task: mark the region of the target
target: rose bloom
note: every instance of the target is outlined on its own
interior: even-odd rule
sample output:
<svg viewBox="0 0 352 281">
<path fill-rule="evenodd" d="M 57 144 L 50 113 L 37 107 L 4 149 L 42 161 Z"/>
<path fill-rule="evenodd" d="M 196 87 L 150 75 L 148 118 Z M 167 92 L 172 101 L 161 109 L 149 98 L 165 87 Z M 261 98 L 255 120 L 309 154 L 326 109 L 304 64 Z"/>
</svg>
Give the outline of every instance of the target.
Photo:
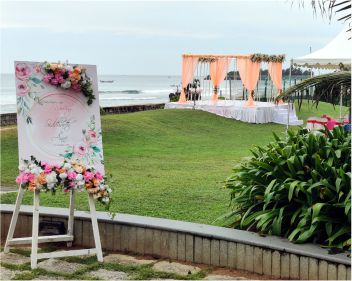
<svg viewBox="0 0 352 281">
<path fill-rule="evenodd" d="M 47 183 L 46 176 L 44 173 L 42 173 L 36 177 L 38 178 L 36 179 L 38 184 L 43 185 Z"/>
<path fill-rule="evenodd" d="M 31 191 L 35 191 L 37 187 L 36 183 L 32 181 L 32 183 L 31 181 L 28 187 L 29 190 Z"/>
<path fill-rule="evenodd" d="M 89 143 L 96 143 L 97 141 L 97 133 L 93 130 L 88 130 L 86 134 L 86 138 Z"/>
<path fill-rule="evenodd" d="M 87 182 L 85 185 L 86 189 L 89 189 L 93 187 L 93 183 L 91 182 Z"/>
<path fill-rule="evenodd" d="M 80 143 L 76 145 L 75 144 L 74 150 L 75 154 L 76 154 L 82 157 L 83 156 L 87 153 L 87 147 L 85 143 L 82 142 Z"/>
<path fill-rule="evenodd" d="M 29 88 L 25 82 L 20 82 L 19 84 L 18 82 L 17 89 L 17 96 L 19 96 L 23 97 L 27 95 L 29 91 Z"/>
<path fill-rule="evenodd" d="M 30 67 L 27 64 L 23 63 L 17 63 L 15 67 L 15 76 L 20 80 L 26 80 L 29 76 L 31 72 L 31 71 Z"/>
<path fill-rule="evenodd" d="M 73 169 L 78 173 L 83 173 L 85 170 L 83 166 L 78 164 L 74 164 L 76 165 L 73 165 Z"/>
</svg>

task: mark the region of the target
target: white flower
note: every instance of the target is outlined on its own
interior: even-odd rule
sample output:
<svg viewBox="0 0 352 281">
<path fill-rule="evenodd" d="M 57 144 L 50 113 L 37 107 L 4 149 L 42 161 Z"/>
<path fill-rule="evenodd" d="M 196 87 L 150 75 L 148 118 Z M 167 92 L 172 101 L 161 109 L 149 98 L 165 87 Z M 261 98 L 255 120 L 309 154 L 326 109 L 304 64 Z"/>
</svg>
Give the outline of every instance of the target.
<svg viewBox="0 0 352 281">
<path fill-rule="evenodd" d="M 107 192 L 110 193 L 112 192 L 112 189 L 111 188 L 107 188 Z"/>
<path fill-rule="evenodd" d="M 30 171 L 27 167 L 27 170 L 26 168 L 24 172 L 26 173 L 30 173 Z"/>
<path fill-rule="evenodd" d="M 105 191 L 105 186 L 104 185 L 100 185 L 99 188 L 99 189 L 103 191 L 104 189 Z"/>
<path fill-rule="evenodd" d="M 83 188 L 85 184 L 85 181 L 83 180 L 77 182 L 77 187 L 79 188 Z"/>
<path fill-rule="evenodd" d="M 61 87 L 65 89 L 67 89 L 71 87 L 71 82 L 68 80 L 65 81 L 65 82 L 61 84 Z"/>
<path fill-rule="evenodd" d="M 47 186 L 48 189 L 54 189 L 55 185 L 55 183 L 48 183 Z"/>
<path fill-rule="evenodd" d="M 109 197 L 105 197 L 101 199 L 103 200 L 102 201 L 106 203 L 110 202 L 109 201 Z"/>
<path fill-rule="evenodd" d="M 48 184 L 48 186 L 53 184 L 54 186 L 56 182 L 57 183 L 56 173 L 54 172 L 52 172 L 46 175 L 46 180 Z"/>
<path fill-rule="evenodd" d="M 59 177 L 63 180 L 67 178 L 67 174 L 65 173 L 61 173 L 60 172 Z"/>
<path fill-rule="evenodd" d="M 76 181 L 82 181 L 83 179 L 83 175 L 81 174 L 77 174 L 76 177 Z"/>
<path fill-rule="evenodd" d="M 29 165 L 29 169 L 32 169 L 37 168 L 37 165 L 36 165 L 33 163 Z"/>
<path fill-rule="evenodd" d="M 72 167 L 70 163 L 66 163 L 62 166 L 64 167 L 62 168 L 69 169 Z"/>
<path fill-rule="evenodd" d="M 42 172 L 44 171 L 42 169 L 38 167 L 33 167 L 35 168 L 31 169 L 31 173 L 37 175 L 38 175 Z"/>
<path fill-rule="evenodd" d="M 26 165 L 22 164 L 21 163 L 18 167 L 19 171 L 23 171 L 26 170 Z"/>
</svg>

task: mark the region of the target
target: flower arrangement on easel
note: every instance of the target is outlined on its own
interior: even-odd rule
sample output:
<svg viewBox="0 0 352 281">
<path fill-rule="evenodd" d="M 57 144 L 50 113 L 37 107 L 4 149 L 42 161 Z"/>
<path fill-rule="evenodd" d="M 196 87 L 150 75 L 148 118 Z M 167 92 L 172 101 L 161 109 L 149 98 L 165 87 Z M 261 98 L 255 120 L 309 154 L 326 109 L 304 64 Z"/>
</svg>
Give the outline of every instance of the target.
<svg viewBox="0 0 352 281">
<path fill-rule="evenodd" d="M 88 105 L 92 104 L 95 97 L 93 93 L 92 83 L 91 79 L 87 75 L 85 69 L 77 65 L 71 66 L 66 64 L 54 63 L 49 63 L 45 62 L 42 68 L 45 73 L 43 80 L 46 83 L 68 90 L 70 89 L 76 92 L 82 92 L 84 96 L 88 98 L 87 103 Z"/>
<path fill-rule="evenodd" d="M 68 192 L 73 189 L 78 191 L 87 190 L 87 192 L 93 195 L 93 197 L 105 205 L 110 205 L 112 189 L 106 184 L 106 178 L 92 166 L 87 166 L 75 160 L 70 161 L 66 160 L 59 164 L 52 165 L 46 162 L 38 161 L 33 155 L 30 160 L 24 160 L 23 163 L 19 167 L 20 172 L 16 179 L 16 183 L 20 185 L 22 188 L 33 192 L 36 190 L 55 193 L 58 188 L 62 187 L 64 192 Z"/>
</svg>

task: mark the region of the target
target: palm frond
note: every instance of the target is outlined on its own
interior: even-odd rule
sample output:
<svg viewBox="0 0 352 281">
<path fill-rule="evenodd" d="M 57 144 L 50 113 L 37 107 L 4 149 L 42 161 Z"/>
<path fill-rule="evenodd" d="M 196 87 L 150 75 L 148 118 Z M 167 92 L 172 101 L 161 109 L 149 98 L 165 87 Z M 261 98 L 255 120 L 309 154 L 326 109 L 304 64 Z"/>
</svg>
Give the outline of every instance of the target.
<svg viewBox="0 0 352 281">
<path fill-rule="evenodd" d="M 282 99 L 287 100 L 292 94 L 297 95 L 301 105 L 302 98 L 308 98 L 309 101 L 310 97 L 317 106 L 320 100 L 322 100 L 333 104 L 334 105 L 338 104 L 340 99 L 340 93 L 344 98 L 347 96 L 351 96 L 351 71 L 340 71 L 338 72 L 332 73 L 315 76 L 307 79 L 287 89 L 279 95 L 276 99 L 278 101 Z M 309 91 L 314 94 L 312 96 L 308 95 Z"/>
</svg>

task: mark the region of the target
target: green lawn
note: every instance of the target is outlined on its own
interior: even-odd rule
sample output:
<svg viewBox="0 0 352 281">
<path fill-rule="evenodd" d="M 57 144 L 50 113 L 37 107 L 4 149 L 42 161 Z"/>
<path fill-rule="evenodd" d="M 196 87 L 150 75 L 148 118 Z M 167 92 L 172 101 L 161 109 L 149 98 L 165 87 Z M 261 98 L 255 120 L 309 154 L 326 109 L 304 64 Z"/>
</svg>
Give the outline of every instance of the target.
<svg viewBox="0 0 352 281">
<path fill-rule="evenodd" d="M 249 149 L 256 145 L 266 145 L 272 138 L 272 131 L 284 136 L 285 126 L 276 124 L 250 124 L 223 118 L 205 112 L 188 110 L 157 110 L 121 115 L 112 115 L 102 116 L 104 152 L 107 173 L 113 175 L 113 196 L 114 202 L 110 209 L 117 212 L 182 220 L 203 223 L 212 224 L 216 218 L 227 210 L 229 201 L 228 191 L 223 188 L 223 180 L 230 175 L 232 167 L 250 154 Z M 1 186 L 14 186 L 14 180 L 17 174 L 18 159 L 17 148 L 17 130 L 14 126 L 12 129 L 6 129 L 1 132 Z M 320 103 L 318 110 L 314 108 L 308 108 L 305 103 L 298 114 L 300 118 L 325 114 L 336 116 L 340 115 L 337 107 L 335 111 L 331 105 Z M 58 191 L 55 196 L 48 194 L 41 194 L 41 205 L 63 207 L 68 207 L 68 195 Z M 88 209 L 85 193 L 80 193 L 77 200 L 77 208 L 83 210 Z M 16 193 L 3 195 L 1 199 L 1 203 L 11 203 L 15 201 Z M 24 204 L 32 204 L 32 199 L 31 193 L 27 192 L 24 199 Z M 97 209 L 104 210 L 103 206 L 97 203 Z"/>
</svg>

